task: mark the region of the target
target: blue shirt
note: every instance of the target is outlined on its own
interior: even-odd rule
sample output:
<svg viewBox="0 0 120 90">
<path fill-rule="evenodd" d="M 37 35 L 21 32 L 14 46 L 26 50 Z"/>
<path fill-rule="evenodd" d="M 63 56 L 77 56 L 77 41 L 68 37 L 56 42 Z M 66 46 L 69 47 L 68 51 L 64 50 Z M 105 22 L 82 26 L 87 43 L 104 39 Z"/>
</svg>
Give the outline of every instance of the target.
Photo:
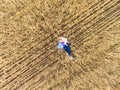
<svg viewBox="0 0 120 90">
<path fill-rule="evenodd" d="M 64 42 L 58 42 L 57 48 L 62 49 L 63 49 L 64 45 Z"/>
</svg>

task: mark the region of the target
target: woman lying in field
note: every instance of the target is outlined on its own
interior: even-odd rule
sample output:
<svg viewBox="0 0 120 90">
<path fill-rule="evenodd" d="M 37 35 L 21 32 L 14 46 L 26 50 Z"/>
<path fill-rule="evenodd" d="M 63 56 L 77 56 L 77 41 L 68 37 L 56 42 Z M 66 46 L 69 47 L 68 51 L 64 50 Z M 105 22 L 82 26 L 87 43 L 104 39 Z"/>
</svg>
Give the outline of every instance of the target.
<svg viewBox="0 0 120 90">
<path fill-rule="evenodd" d="M 68 57 L 69 55 L 70 60 L 72 60 L 72 56 L 71 52 L 70 45 L 67 39 L 68 38 L 66 38 L 62 36 L 57 39 L 59 39 L 58 46 L 56 46 L 60 49 L 63 49 L 66 53 L 67 51 Z"/>
</svg>

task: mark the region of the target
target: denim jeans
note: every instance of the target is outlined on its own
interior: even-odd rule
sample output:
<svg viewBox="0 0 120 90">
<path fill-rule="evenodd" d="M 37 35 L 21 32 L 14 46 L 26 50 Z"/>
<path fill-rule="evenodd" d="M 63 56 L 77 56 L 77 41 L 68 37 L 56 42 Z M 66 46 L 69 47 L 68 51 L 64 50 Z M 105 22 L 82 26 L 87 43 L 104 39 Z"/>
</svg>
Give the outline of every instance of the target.
<svg viewBox="0 0 120 90">
<path fill-rule="evenodd" d="M 71 55 L 70 45 L 67 43 L 67 45 L 64 45 L 63 49 L 67 52 L 70 57 Z"/>
</svg>

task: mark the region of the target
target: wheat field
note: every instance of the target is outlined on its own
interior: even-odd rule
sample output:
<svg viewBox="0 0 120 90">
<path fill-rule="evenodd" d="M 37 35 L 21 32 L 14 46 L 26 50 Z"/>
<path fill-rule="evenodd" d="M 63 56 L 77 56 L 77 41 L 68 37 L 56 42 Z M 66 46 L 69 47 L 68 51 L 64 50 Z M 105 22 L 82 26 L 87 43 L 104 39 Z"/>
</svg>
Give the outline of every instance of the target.
<svg viewBox="0 0 120 90">
<path fill-rule="evenodd" d="M 0 0 L 0 90 L 120 90 L 120 0 Z M 70 43 L 74 59 L 70 61 L 66 53 L 62 50 L 57 49 L 58 36 L 63 35 L 67 37 Z"/>
</svg>

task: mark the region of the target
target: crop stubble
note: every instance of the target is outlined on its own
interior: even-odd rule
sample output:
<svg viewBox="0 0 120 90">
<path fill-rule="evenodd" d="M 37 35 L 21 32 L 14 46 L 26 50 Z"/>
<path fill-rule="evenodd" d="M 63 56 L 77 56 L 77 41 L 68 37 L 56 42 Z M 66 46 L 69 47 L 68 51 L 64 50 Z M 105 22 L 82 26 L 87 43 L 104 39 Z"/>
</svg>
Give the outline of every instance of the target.
<svg viewBox="0 0 120 90">
<path fill-rule="evenodd" d="M 50 89 L 57 90 L 103 90 L 120 90 L 120 69 L 119 71 L 120 65 L 120 35 L 120 1 L 118 0 L 83 0 L 38 0 L 9 0 L 7 1 L 1 0 L 0 5 L 1 12 L 0 23 L 0 39 L 1 37 L 0 46 L 0 60 L 1 58 L 0 65 L 0 89 L 3 90 L 52 90 Z M 74 61 L 70 61 L 64 51 L 58 51 L 56 47 L 57 37 L 62 34 L 66 35 L 70 41 L 72 49 L 74 56 Z"/>
</svg>

